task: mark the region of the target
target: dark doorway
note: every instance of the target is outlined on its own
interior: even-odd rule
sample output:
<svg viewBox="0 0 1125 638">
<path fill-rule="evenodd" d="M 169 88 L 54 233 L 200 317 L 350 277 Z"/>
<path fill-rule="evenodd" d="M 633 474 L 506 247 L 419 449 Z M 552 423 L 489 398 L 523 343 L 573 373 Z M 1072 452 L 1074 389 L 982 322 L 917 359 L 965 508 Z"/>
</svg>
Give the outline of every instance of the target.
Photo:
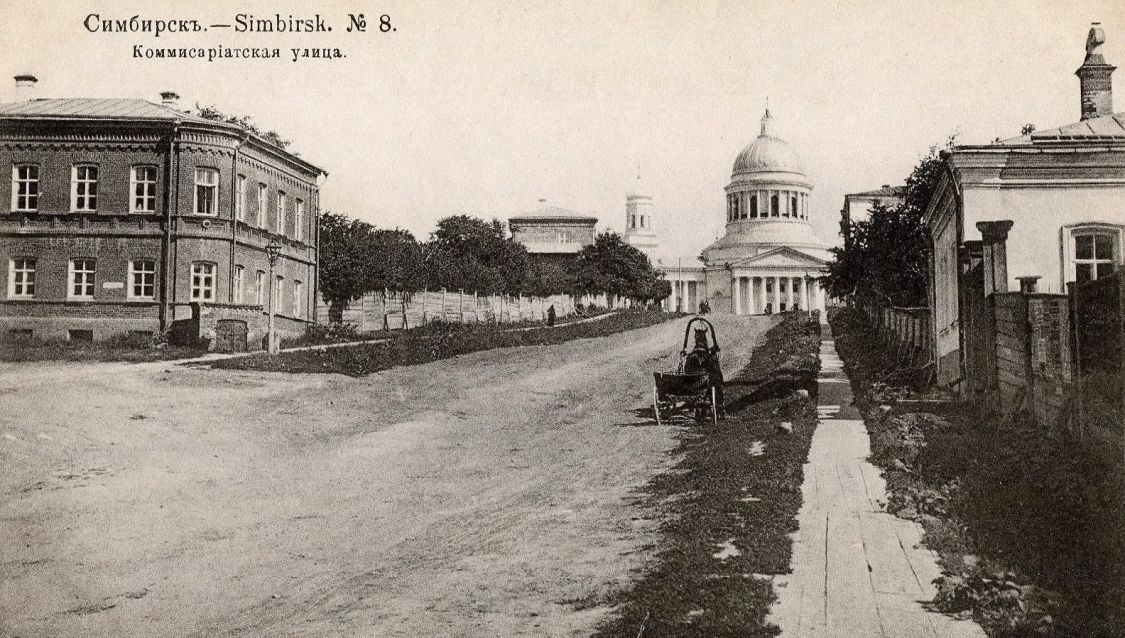
<svg viewBox="0 0 1125 638">
<path fill-rule="evenodd" d="M 241 320 L 226 319 L 217 321 L 216 330 L 216 350 L 220 352 L 246 352 L 248 330 L 247 323 Z"/>
</svg>

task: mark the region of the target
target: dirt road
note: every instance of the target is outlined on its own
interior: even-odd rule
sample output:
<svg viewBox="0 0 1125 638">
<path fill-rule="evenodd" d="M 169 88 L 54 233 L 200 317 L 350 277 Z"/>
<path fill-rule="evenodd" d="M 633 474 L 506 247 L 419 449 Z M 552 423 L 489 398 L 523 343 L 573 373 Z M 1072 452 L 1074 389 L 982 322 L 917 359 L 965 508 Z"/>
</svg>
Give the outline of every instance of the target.
<svg viewBox="0 0 1125 638">
<path fill-rule="evenodd" d="M 565 602 L 605 592 L 623 584 L 646 558 L 656 525 L 629 501 L 630 492 L 670 465 L 674 428 L 658 427 L 633 413 L 650 402 L 651 370 L 670 366 L 682 334 L 683 320 L 633 332 L 547 347 L 490 351 L 354 379 L 338 376 L 222 372 L 156 364 L 5 364 L 0 369 L 0 628 L 2 636 L 578 636 L 588 634 L 607 609 L 576 610 Z M 718 317 L 727 375 L 743 364 L 768 321 Z"/>
</svg>

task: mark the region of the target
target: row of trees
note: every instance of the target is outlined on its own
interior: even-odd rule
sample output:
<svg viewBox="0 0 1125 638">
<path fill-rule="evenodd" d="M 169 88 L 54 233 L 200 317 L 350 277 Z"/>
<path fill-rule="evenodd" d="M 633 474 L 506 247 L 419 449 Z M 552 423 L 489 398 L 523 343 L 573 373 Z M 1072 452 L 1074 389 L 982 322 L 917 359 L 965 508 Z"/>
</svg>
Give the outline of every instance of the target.
<svg viewBox="0 0 1125 638">
<path fill-rule="evenodd" d="M 464 214 L 441 219 L 428 241 L 419 242 L 409 231 L 380 229 L 368 223 L 336 213 L 326 213 L 320 217 L 320 290 L 325 300 L 338 311 L 368 292 L 387 290 L 416 291 L 425 289 L 474 290 L 484 294 L 517 293 L 545 296 L 555 294 L 608 294 L 655 302 L 670 295 L 671 287 L 653 267 L 646 256 L 613 233 L 601 233 L 573 259 L 554 261 L 533 261 L 524 246 L 510 238 L 505 224 L 499 220 L 485 221 Z"/>
<path fill-rule="evenodd" d="M 910 307 L 926 305 L 927 277 L 930 249 L 922 216 L 943 170 L 941 151 L 952 147 L 954 139 L 950 138 L 944 148 L 933 146 L 906 180 L 903 202 L 891 207 L 877 203 L 872 208 L 868 219 L 849 222 L 841 219 L 841 233 L 847 240 L 845 246 L 831 249 L 835 259 L 828 266 L 828 289 L 834 297 L 865 296 L 882 298 L 897 306 Z"/>
</svg>

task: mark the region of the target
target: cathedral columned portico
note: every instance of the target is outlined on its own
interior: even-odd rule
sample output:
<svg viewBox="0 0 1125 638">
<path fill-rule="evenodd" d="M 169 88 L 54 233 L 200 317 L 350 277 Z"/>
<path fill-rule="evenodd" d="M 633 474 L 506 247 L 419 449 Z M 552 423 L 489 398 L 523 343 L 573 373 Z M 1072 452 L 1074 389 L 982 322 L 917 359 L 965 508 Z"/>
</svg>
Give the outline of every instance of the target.
<svg viewBox="0 0 1125 638">
<path fill-rule="evenodd" d="M 824 305 L 823 293 L 818 280 L 808 273 L 798 273 L 764 274 L 750 270 L 744 271 L 736 270 L 732 276 L 732 306 L 734 314 L 742 315 L 755 314 L 769 314 L 790 310 L 823 309 Z"/>
</svg>

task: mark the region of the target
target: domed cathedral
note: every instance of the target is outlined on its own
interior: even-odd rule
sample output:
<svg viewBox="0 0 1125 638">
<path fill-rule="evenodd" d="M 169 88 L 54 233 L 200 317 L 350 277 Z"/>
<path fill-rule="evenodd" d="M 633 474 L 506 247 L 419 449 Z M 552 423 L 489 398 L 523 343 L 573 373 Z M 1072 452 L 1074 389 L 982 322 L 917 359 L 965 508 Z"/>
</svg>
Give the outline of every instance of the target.
<svg viewBox="0 0 1125 638">
<path fill-rule="evenodd" d="M 827 248 L 813 233 L 808 205 L 812 185 L 795 150 L 775 132 L 773 117 L 767 108 L 761 122 L 760 135 L 739 153 L 734 162 L 730 183 L 726 187 L 725 235 L 705 249 L 686 274 L 682 266 L 660 263 L 661 269 L 673 284 L 673 296 L 667 306 L 691 311 L 698 310 L 697 302 L 706 299 L 712 311 L 740 314 L 761 314 L 812 309 L 824 310 L 825 298 L 818 280 L 829 258 Z M 690 280 L 703 285 L 703 294 L 694 299 L 675 293 Z"/>
<path fill-rule="evenodd" d="M 645 253 L 652 260 L 657 246 L 657 239 L 653 229 L 653 198 L 644 191 L 639 170 L 637 180 L 633 189 L 626 194 L 626 211 L 625 230 L 622 236 L 624 241 Z"/>
</svg>

